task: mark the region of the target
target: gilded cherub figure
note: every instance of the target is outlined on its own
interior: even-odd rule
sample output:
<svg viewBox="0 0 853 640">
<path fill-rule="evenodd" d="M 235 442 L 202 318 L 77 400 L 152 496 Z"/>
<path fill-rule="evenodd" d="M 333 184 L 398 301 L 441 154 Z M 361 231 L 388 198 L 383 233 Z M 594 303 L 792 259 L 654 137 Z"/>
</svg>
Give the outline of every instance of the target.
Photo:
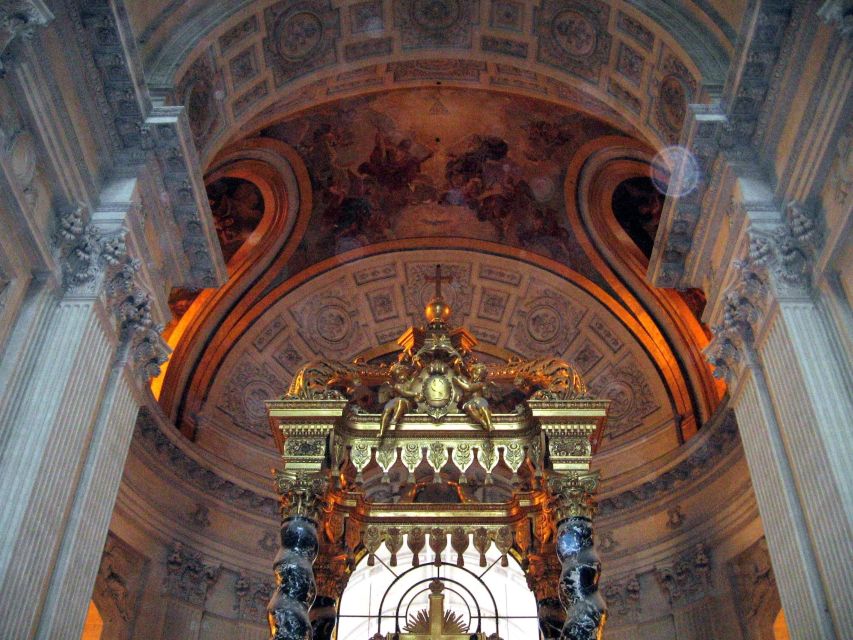
<svg viewBox="0 0 853 640">
<path fill-rule="evenodd" d="M 486 378 L 487 368 L 485 364 L 475 363 L 469 368 L 470 374 L 468 379 L 461 375 L 455 376 L 454 381 L 462 390 L 467 398 L 462 408 L 464 412 L 487 431 L 493 431 L 492 416 L 488 401 L 484 396 L 487 383 Z"/>
<path fill-rule="evenodd" d="M 379 438 L 383 437 L 386 430 L 389 426 L 397 427 L 406 413 L 413 409 L 422 398 L 421 393 L 411 388 L 411 383 L 414 376 L 411 369 L 403 363 L 397 362 L 391 368 L 391 397 L 386 403 L 381 414 L 380 423 Z"/>
</svg>

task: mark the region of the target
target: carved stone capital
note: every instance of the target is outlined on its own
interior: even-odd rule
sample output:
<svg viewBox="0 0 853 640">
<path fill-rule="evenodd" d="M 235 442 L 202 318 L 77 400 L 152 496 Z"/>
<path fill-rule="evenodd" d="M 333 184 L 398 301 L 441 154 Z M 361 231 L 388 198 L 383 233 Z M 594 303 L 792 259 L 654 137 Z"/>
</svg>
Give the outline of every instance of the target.
<svg viewBox="0 0 853 640">
<path fill-rule="evenodd" d="M 266 605 L 275 587 L 273 580 L 240 574 L 234 585 L 235 604 L 234 608 L 240 619 L 254 623 L 262 623 L 266 618 Z"/>
<path fill-rule="evenodd" d="M 54 16 L 42 0 L 0 0 L 0 77 L 5 76 L 6 69 L 5 64 L 8 60 L 7 48 L 17 38 L 27 39 L 32 37 L 37 26 L 44 26 L 53 20 Z"/>
<path fill-rule="evenodd" d="M 170 350 L 161 336 L 162 328 L 152 318 L 151 297 L 139 280 L 139 261 L 129 256 L 126 245 L 127 228 L 105 229 L 88 220 L 84 209 L 79 207 L 59 218 L 55 244 L 63 275 L 63 286 L 67 295 L 74 297 L 98 297 L 103 295 L 115 319 L 121 343 L 127 347 L 131 364 L 145 381 L 160 374 L 160 365 L 167 361 Z"/>
<path fill-rule="evenodd" d="M 749 259 L 756 270 L 763 269 L 769 278 L 777 295 L 784 296 L 805 292 L 811 285 L 811 273 L 813 260 L 822 243 L 822 232 L 816 212 L 803 206 L 797 202 L 789 202 L 785 208 L 784 219 L 781 223 L 766 227 L 751 226 Z"/>
<path fill-rule="evenodd" d="M 594 517 L 596 509 L 593 497 L 598 487 L 599 481 L 599 472 L 575 471 L 556 475 L 551 475 L 548 479 L 548 487 L 551 494 L 556 515 L 556 523 L 571 517 L 582 517 L 590 519 Z"/>
<path fill-rule="evenodd" d="M 601 585 L 601 590 L 608 604 L 609 613 L 614 616 L 620 617 L 629 622 L 638 622 L 641 611 L 641 585 L 637 574 L 621 580 L 609 581 Z"/>
<path fill-rule="evenodd" d="M 275 483 L 277 491 L 281 497 L 282 517 L 301 516 L 317 522 L 321 520 L 327 500 L 326 496 L 330 483 L 328 477 L 324 474 L 286 470 L 275 472 Z"/>
</svg>

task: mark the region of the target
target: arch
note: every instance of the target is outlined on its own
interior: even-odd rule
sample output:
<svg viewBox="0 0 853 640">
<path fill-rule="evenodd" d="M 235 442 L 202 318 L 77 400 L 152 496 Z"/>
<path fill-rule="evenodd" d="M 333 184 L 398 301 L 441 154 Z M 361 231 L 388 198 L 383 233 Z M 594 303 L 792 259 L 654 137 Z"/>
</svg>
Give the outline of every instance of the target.
<svg viewBox="0 0 853 640">
<path fill-rule="evenodd" d="M 257 130 L 270 120 L 331 100 L 401 87 L 427 86 L 437 82 L 452 86 L 477 87 L 536 97 L 588 112 L 645 137 L 654 147 L 674 140 L 680 131 L 662 129 L 657 114 L 664 78 L 677 78 L 684 92 L 683 112 L 689 102 L 704 103 L 720 94 L 735 35 L 726 21 L 708 4 L 673 3 L 662 0 L 641 3 L 597 2 L 588 16 L 599 43 L 591 55 L 572 55 L 570 45 L 550 41 L 551 21 L 559 18 L 559 5 L 546 1 L 537 6 L 522 4 L 523 19 L 512 36 L 492 26 L 487 3 L 464 5 L 479 8 L 479 14 L 460 11 L 463 40 L 449 45 L 407 23 L 403 0 L 381 19 L 381 27 L 363 31 L 353 28 L 349 8 L 332 1 L 317 0 L 306 5 L 323 27 L 317 44 L 283 71 L 275 53 L 274 33 L 283 5 L 279 2 L 252 3 L 240 0 L 181 8 L 186 19 L 169 21 L 165 16 L 160 24 L 146 27 L 146 73 L 150 86 L 176 103 L 184 102 L 185 79 L 208 73 L 211 86 L 217 85 L 220 104 L 196 105 L 218 115 L 220 126 L 199 142 L 203 161 L 248 132 Z M 628 42 L 634 56 L 643 60 L 639 72 L 619 73 L 617 56 L 611 53 Z M 252 58 L 232 68 L 237 52 Z M 254 53 L 246 55 L 251 41 Z"/>
<path fill-rule="evenodd" d="M 301 239 L 308 222 L 312 204 L 312 195 L 307 170 L 298 154 L 287 145 L 277 140 L 254 138 L 230 146 L 215 158 L 207 175 L 209 181 L 224 177 L 236 177 L 250 180 L 259 187 L 264 198 L 265 210 L 252 247 L 242 247 L 235 257 L 237 261 L 226 284 L 219 288 L 202 291 L 168 336 L 168 342 L 173 352 L 158 377 L 151 381 L 151 390 L 174 420 L 176 416 L 175 391 L 181 388 L 184 379 L 174 371 L 188 374 L 182 363 L 194 357 L 193 348 L 200 346 L 196 336 L 207 334 L 242 297 L 254 283 L 264 280 L 264 275 L 278 264 L 285 264 Z"/>
<path fill-rule="evenodd" d="M 653 287 L 646 279 L 648 260 L 617 222 L 612 210 L 612 197 L 616 188 L 623 180 L 633 177 L 647 175 L 652 155 L 651 150 L 640 142 L 627 138 L 610 137 L 592 141 L 579 151 L 568 168 L 565 185 L 567 215 L 571 226 L 590 261 L 598 268 L 621 299 L 650 334 L 672 345 L 670 366 L 682 371 L 693 385 L 679 387 L 679 375 L 671 379 L 676 405 L 686 410 L 695 402 L 698 415 L 683 414 L 682 432 L 685 438 L 693 434 L 701 422 L 709 419 L 723 395 L 726 386 L 713 377 L 701 350 L 708 344 L 709 336 L 677 291 Z"/>
</svg>

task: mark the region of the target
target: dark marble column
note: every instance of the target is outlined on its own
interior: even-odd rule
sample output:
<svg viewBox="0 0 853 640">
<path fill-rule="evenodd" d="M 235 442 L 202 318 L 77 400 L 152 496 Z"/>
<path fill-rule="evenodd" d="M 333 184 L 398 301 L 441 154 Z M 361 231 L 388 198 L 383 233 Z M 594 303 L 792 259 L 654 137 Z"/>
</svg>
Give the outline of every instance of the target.
<svg viewBox="0 0 853 640">
<path fill-rule="evenodd" d="M 296 515 L 284 519 L 281 528 L 281 547 L 274 562 L 274 570 L 276 578 L 276 587 L 268 606 L 268 616 L 273 640 L 312 640 L 312 627 L 309 617 L 309 610 L 315 599 L 316 593 L 316 585 L 312 566 L 318 552 L 319 544 L 316 525 L 314 521 L 304 516 Z"/>
<path fill-rule="evenodd" d="M 566 619 L 560 636 L 561 640 L 595 640 L 599 638 L 606 616 L 606 605 L 598 589 L 601 566 L 599 558 L 594 548 L 592 522 L 590 518 L 583 516 L 571 516 L 560 521 L 557 530 L 557 555 L 562 565 L 559 586 L 559 599 L 566 611 Z"/>
</svg>

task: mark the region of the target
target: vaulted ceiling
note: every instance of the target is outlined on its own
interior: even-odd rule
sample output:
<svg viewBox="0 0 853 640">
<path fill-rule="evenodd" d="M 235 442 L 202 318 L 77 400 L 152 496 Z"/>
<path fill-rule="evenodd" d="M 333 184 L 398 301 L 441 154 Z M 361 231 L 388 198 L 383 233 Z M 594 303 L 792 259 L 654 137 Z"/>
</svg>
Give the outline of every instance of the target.
<svg viewBox="0 0 853 640">
<path fill-rule="evenodd" d="M 184 104 L 206 176 L 210 202 L 230 277 L 220 290 L 172 291 L 173 322 L 166 332 L 175 354 L 152 387 L 167 414 L 207 460 L 266 489 L 266 470 L 276 462 L 262 401 L 281 393 L 300 363 L 321 358 L 383 358 L 406 327 L 421 322 L 426 270 L 439 261 L 454 276 L 449 288 L 455 323 L 466 325 L 479 338 L 478 354 L 485 359 L 554 354 L 574 361 L 594 392 L 614 400 L 600 459 L 606 490 L 636 481 L 654 467 L 654 460 L 684 443 L 713 413 L 725 389 L 712 378 L 700 352 L 707 343 L 699 292 L 654 289 L 644 279 L 668 181 L 654 154 L 678 141 L 688 105 L 707 101 L 719 92 L 742 8 L 727 3 L 519 2 L 508 0 L 406 0 L 345 3 L 307 0 L 299 2 L 137 3 L 128 18 L 138 36 L 147 76 L 164 101 Z"/>
</svg>

